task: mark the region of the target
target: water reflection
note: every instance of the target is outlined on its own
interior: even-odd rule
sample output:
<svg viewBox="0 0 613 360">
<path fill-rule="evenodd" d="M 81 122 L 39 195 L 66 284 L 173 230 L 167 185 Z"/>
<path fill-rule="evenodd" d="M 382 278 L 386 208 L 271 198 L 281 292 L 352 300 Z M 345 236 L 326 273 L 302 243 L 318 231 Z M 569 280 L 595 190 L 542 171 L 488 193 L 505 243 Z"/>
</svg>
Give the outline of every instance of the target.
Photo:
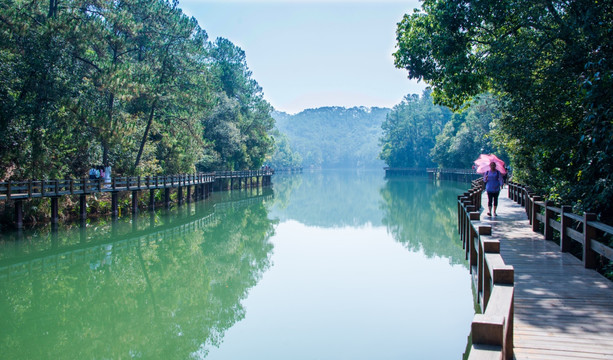
<svg viewBox="0 0 613 360">
<path fill-rule="evenodd" d="M 218 345 L 228 329 L 246 315 L 241 303 L 269 266 L 273 246 L 269 240 L 274 232 L 274 221 L 269 220 L 266 207 L 273 199 L 270 190 L 263 192 L 258 193 L 236 192 L 215 202 L 195 203 L 170 212 L 161 211 L 151 216 L 144 214 L 134 219 L 102 222 L 83 228 L 76 226 L 55 231 L 38 230 L 24 231 L 22 241 L 2 241 L 0 255 L 0 346 L 4 358 L 16 359 L 135 358 L 185 359 L 193 355 L 205 355 L 209 347 Z"/>
<path fill-rule="evenodd" d="M 395 239 L 412 252 L 423 251 L 426 256 L 431 257 L 436 256 L 448 258 L 452 264 L 460 264 L 465 265 L 461 244 L 453 239 L 457 238 L 456 211 L 457 194 L 465 190 L 460 183 L 449 182 L 434 182 L 424 177 L 402 177 L 386 179 L 382 170 L 363 171 L 346 170 L 344 171 L 324 171 L 308 172 L 302 175 L 288 174 L 275 176 L 275 189 L 278 194 L 271 215 L 283 221 L 294 220 L 309 226 L 328 228 L 338 228 L 348 226 L 362 227 L 367 225 L 376 227 L 385 226 Z"/>
<path fill-rule="evenodd" d="M 454 226 L 456 197 L 460 186 L 452 183 L 432 183 L 426 178 L 385 179 L 383 171 L 325 171 L 296 174 L 276 175 L 274 181 L 276 197 L 269 216 L 280 220 L 272 240 L 274 247 L 273 264 L 243 304 L 249 310 L 245 319 L 228 330 L 224 337 L 223 345 L 210 351 L 206 360 L 251 359 L 450 359 L 462 357 L 474 312 L 469 274 L 463 259 L 464 252 L 458 241 Z"/>
<path fill-rule="evenodd" d="M 320 171 L 306 172 L 300 175 L 292 174 L 283 174 L 275 175 L 274 184 L 276 193 L 282 194 L 276 202 L 271 212 L 271 216 L 275 216 L 281 220 L 295 220 L 305 225 L 330 228 L 335 228 L 347 226 L 362 226 L 369 224 L 376 226 L 381 226 L 381 211 L 378 207 L 380 196 L 376 189 L 380 188 L 385 182 L 383 170 L 366 170 L 362 171 L 350 170 L 328 170 Z"/>
<path fill-rule="evenodd" d="M 425 179 L 385 179 L 382 170 L 318 172 L 274 176 L 274 190 L 238 191 L 214 195 L 214 199 L 126 219 L 93 222 L 84 227 L 63 224 L 56 232 L 46 228 L 24 231 L 17 242 L 12 234 L 3 234 L 0 243 L 0 347 L 4 359 L 59 358 L 247 359 L 297 359 L 452 358 L 461 354 L 473 315 L 469 277 L 455 230 L 455 197 L 462 187 L 450 183 L 434 184 Z"/>
<path fill-rule="evenodd" d="M 383 216 L 382 222 L 395 239 L 409 250 L 415 252 L 421 251 L 429 258 L 434 256 L 448 258 L 451 264 L 459 264 L 467 267 L 462 247 L 460 242 L 453 240 L 457 238 L 457 206 L 456 199 L 461 190 L 458 184 L 450 182 L 433 182 L 425 178 L 415 177 L 400 177 L 388 179 L 380 191 Z"/>
</svg>

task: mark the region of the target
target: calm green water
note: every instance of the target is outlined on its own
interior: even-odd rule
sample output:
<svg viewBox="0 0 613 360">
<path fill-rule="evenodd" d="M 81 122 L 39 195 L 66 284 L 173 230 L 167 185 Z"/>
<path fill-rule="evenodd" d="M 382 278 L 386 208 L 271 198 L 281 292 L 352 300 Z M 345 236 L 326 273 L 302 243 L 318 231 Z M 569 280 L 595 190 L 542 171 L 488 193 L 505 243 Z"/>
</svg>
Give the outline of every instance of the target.
<svg viewBox="0 0 613 360">
<path fill-rule="evenodd" d="M 44 228 L 19 234 L 3 234 L 0 241 L 0 354 L 5 359 L 460 359 L 465 349 L 474 310 L 470 278 L 456 230 L 456 195 L 464 190 L 466 184 L 432 183 L 426 179 L 384 179 L 383 171 L 332 171 L 273 176 L 273 189 L 216 194 L 210 200 L 150 215 L 91 224 L 86 228 L 63 226 L 55 233 Z"/>
</svg>

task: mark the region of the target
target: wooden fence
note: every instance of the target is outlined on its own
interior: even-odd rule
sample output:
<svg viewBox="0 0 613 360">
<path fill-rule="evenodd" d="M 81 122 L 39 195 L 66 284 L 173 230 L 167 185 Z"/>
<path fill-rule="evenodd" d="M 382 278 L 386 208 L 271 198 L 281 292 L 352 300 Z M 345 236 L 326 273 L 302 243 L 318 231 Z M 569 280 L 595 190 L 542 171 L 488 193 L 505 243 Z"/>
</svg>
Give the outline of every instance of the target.
<svg viewBox="0 0 613 360">
<path fill-rule="evenodd" d="M 613 227 L 595 220 L 597 214 L 585 213 L 583 215 L 573 214 L 571 206 L 564 205 L 557 208 L 551 201 L 542 201 L 542 197 L 535 194 L 529 187 L 510 182 L 508 188 L 508 196 L 525 209 L 533 231 L 542 233 L 547 240 L 554 240 L 554 229 L 559 240 L 561 252 L 569 252 L 573 240 L 582 246 L 582 258 L 585 268 L 596 268 L 599 255 L 609 260 L 613 260 L 613 249 L 599 241 L 613 236 Z"/>
<path fill-rule="evenodd" d="M 469 359 L 513 359 L 513 315 L 514 293 L 514 268 L 504 262 L 500 254 L 500 241 L 491 237 L 491 225 L 486 225 L 480 221 L 481 198 L 484 187 L 482 179 L 472 181 L 471 190 L 458 197 L 458 227 L 461 239 L 477 294 L 477 300 L 481 307 L 482 313 L 475 315 L 471 325 L 472 344 Z"/>
<path fill-rule="evenodd" d="M 103 179 L 87 179 L 41 180 L 35 180 L 0 182 L 0 200 L 10 200 L 31 198 L 50 197 L 69 195 L 91 194 L 99 192 L 106 192 L 125 191 L 169 188 L 176 188 L 181 186 L 196 185 L 208 183 L 212 183 L 216 178 L 215 173 L 203 173 L 197 174 L 137 177 L 113 177 L 107 182 Z"/>
<path fill-rule="evenodd" d="M 270 169 L 239 171 L 221 171 L 209 173 L 137 177 L 114 177 L 110 179 L 93 179 L 33 180 L 0 182 L 0 201 L 14 201 L 15 214 L 14 218 L 16 228 L 23 228 L 23 201 L 32 198 L 51 198 L 51 224 L 58 224 L 58 199 L 63 196 L 74 195 L 80 195 L 80 217 L 83 221 L 87 216 L 86 195 L 98 193 L 111 193 L 111 214 L 116 217 L 118 213 L 118 192 L 132 191 L 132 212 L 137 213 L 138 193 L 142 190 L 150 190 L 149 199 L 149 208 L 154 209 L 154 191 L 158 189 L 165 189 L 164 198 L 165 207 L 168 207 L 170 202 L 170 190 L 174 188 L 178 190 L 177 203 L 181 204 L 183 200 L 183 188 L 187 191 L 186 198 L 188 202 L 192 197 L 196 200 L 205 198 L 217 186 L 218 190 L 233 189 L 236 181 L 238 181 L 238 187 L 253 187 L 255 178 L 255 186 L 263 186 L 270 185 L 270 179 L 274 171 Z M 193 186 L 194 190 L 193 197 L 191 191 Z"/>
<path fill-rule="evenodd" d="M 424 168 L 398 168 L 386 167 L 384 168 L 386 176 L 386 177 L 401 176 L 426 175 L 426 169 Z"/>
<path fill-rule="evenodd" d="M 483 176 L 472 169 L 448 168 L 428 168 L 426 170 L 428 174 L 431 179 L 448 180 L 466 182 L 471 182 Z"/>
</svg>

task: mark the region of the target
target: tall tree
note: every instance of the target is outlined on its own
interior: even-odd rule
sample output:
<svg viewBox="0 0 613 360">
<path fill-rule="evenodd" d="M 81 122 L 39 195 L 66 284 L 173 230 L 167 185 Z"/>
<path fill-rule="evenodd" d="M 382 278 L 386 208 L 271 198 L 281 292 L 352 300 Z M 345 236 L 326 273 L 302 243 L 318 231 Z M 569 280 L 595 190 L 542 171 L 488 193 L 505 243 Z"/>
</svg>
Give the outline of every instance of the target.
<svg viewBox="0 0 613 360">
<path fill-rule="evenodd" d="M 139 69 L 139 75 L 142 79 L 143 87 L 136 106 L 142 116 L 144 127 L 134 165 L 135 172 L 140 164 L 146 143 L 155 140 L 158 159 L 166 172 L 181 172 L 192 171 L 194 165 L 202 151 L 200 137 L 201 131 L 199 119 L 208 108 L 209 88 L 205 59 L 206 55 L 205 43 L 207 36 L 194 19 L 186 17 L 175 4 L 151 3 L 143 16 L 143 30 L 138 39 L 139 46 L 138 61 L 143 63 Z"/>
<path fill-rule="evenodd" d="M 451 168 L 471 168 L 475 159 L 482 153 L 495 153 L 501 158 L 508 162 L 505 150 L 495 141 L 496 135 L 495 131 L 500 114 L 496 98 L 488 94 L 483 94 L 475 98 L 463 111 L 454 113 L 450 120 L 445 126 L 442 132 L 436 138 L 436 143 L 431 152 L 432 158 L 439 166 Z"/>
<path fill-rule="evenodd" d="M 216 90 L 216 108 L 207 117 L 203 118 L 204 138 L 209 145 L 205 153 L 205 158 L 198 166 L 202 169 L 207 169 L 224 167 L 230 169 L 236 169 L 257 168 L 261 166 L 265 158 L 273 149 L 273 140 L 269 134 L 274 126 L 274 120 L 271 115 L 273 108 L 263 97 L 262 89 L 251 76 L 252 74 L 247 65 L 244 51 L 226 39 L 219 38 L 209 46 L 212 73 Z"/>
<path fill-rule="evenodd" d="M 206 162 L 211 148 L 219 161 L 209 162 L 211 166 L 229 168 L 258 167 L 272 148 L 272 139 L 268 133 L 272 128 L 271 107 L 263 98 L 262 90 L 249 72 L 243 51 L 227 40 L 209 43 L 205 32 L 194 19 L 182 14 L 177 1 L 157 0 L 20 0 L 0 3 L 0 179 L 83 176 L 92 164 L 113 164 L 113 173 L 134 174 L 173 173 L 194 171 L 196 163 Z"/>
<path fill-rule="evenodd" d="M 421 97 L 415 94 L 406 96 L 402 102 L 394 107 L 388 115 L 382 126 L 384 135 L 381 139 L 382 149 L 380 156 L 389 167 L 418 167 L 423 168 L 434 166 L 430 153 L 435 143 L 437 136 L 451 117 L 451 111 L 445 107 L 434 105 L 430 90 L 426 88 Z"/>
<path fill-rule="evenodd" d="M 501 130 L 516 169 L 515 175 L 532 186 L 560 201 L 575 201 L 579 209 L 599 212 L 605 217 L 613 217 L 613 157 L 610 150 L 613 146 L 613 111 L 613 46 L 610 40 L 613 29 L 613 2 L 584 0 L 556 1 L 426 0 L 421 10 L 404 17 L 397 30 L 398 50 L 395 54 L 396 66 L 409 70 L 409 77 L 424 80 L 434 86 L 434 96 L 439 102 L 458 107 L 469 98 L 485 91 L 492 91 L 500 96 L 504 116 L 500 122 Z"/>
</svg>

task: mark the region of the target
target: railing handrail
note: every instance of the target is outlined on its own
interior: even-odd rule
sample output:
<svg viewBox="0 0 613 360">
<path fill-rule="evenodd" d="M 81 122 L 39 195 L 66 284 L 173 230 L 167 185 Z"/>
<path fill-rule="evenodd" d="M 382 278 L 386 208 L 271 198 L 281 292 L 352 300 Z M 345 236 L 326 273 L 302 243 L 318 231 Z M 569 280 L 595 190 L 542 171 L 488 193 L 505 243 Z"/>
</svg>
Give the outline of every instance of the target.
<svg viewBox="0 0 613 360">
<path fill-rule="evenodd" d="M 136 176 L 115 176 L 108 179 L 101 178 L 97 179 L 90 179 L 86 177 L 78 179 L 46 179 L 12 180 L 0 182 L 0 200 L 9 200 L 13 197 L 23 198 L 42 197 L 51 197 L 75 194 L 88 194 L 98 192 L 129 190 L 137 190 L 166 187 L 196 185 L 213 182 L 220 178 L 229 178 L 267 176 L 272 176 L 275 170 L 269 169 L 263 170 L 252 170 L 205 172 L 190 174 L 155 175 L 146 177 Z"/>
<path fill-rule="evenodd" d="M 596 253 L 610 260 L 613 260 L 613 248 L 599 241 L 599 232 L 605 234 L 613 236 L 613 227 L 609 225 L 596 220 L 596 214 L 590 213 L 585 213 L 581 215 L 573 213 L 570 206 L 565 205 L 557 207 L 547 201 L 542 201 L 541 197 L 533 193 L 529 187 L 511 181 L 508 185 L 509 198 L 513 200 L 524 207 L 533 231 L 544 234 L 546 240 L 553 240 L 553 230 L 559 230 L 561 252 L 569 251 L 570 241 L 576 241 L 583 246 L 582 259 L 586 268 L 596 268 Z M 542 224 L 543 230 L 540 230 Z"/>
<path fill-rule="evenodd" d="M 478 174 L 475 169 L 457 168 L 427 168 L 426 171 L 429 172 L 447 173 L 464 174 Z"/>
</svg>

